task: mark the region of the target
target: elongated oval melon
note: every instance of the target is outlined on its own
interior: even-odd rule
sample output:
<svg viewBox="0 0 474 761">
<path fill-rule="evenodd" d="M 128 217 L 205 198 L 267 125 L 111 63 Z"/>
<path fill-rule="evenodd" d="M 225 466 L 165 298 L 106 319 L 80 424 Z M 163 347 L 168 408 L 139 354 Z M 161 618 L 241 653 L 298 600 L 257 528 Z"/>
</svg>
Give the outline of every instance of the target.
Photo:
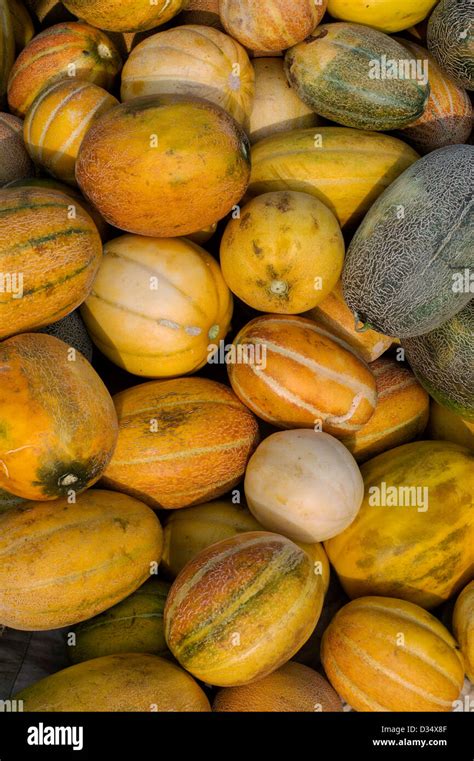
<svg viewBox="0 0 474 761">
<path fill-rule="evenodd" d="M 347 251 L 343 272 L 343 289 L 346 302 L 363 323 L 385 334 L 402 338 L 423 334 L 437 327 L 461 310 L 471 298 L 472 293 L 456 290 L 455 282 L 474 262 L 471 224 L 474 201 L 472 191 L 474 176 L 474 146 L 456 145 L 440 149 L 426 156 L 403 173 L 373 205 L 358 229 Z"/>
<path fill-rule="evenodd" d="M 92 25 L 101 29 L 112 31 L 126 32 L 148 30 L 166 23 L 182 10 L 187 5 L 186 0 L 65 0 L 64 5 L 72 13 L 83 19 Z"/>
<path fill-rule="evenodd" d="M 428 48 L 441 67 L 460 85 L 472 90 L 474 86 L 474 36 L 473 9 L 471 0 L 441 0 L 430 16 L 427 32 L 427 40 Z"/>
<path fill-rule="evenodd" d="M 438 0 L 397 0 L 328 0 L 328 12 L 333 18 L 365 25 L 387 33 L 391 33 L 412 27 L 424 19 Z"/>
</svg>

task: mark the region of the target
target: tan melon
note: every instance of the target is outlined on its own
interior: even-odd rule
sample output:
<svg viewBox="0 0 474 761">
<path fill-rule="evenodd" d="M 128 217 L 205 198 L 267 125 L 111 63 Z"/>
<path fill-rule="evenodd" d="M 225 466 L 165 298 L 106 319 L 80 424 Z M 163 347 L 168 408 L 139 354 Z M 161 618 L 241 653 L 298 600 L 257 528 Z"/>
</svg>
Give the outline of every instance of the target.
<svg viewBox="0 0 474 761">
<path fill-rule="evenodd" d="M 25 178 L 33 174 L 34 170 L 33 164 L 25 148 L 22 135 L 23 123 L 19 118 L 7 113 L 0 113 L 0 186 L 3 186 L 13 181 Z"/>
<path fill-rule="evenodd" d="M 439 404 L 433 399 L 431 399 L 430 414 L 428 426 L 428 432 L 433 440 L 447 440 L 468 448 L 474 452 L 474 421 L 470 421 L 459 416 L 451 410 Z"/>
</svg>

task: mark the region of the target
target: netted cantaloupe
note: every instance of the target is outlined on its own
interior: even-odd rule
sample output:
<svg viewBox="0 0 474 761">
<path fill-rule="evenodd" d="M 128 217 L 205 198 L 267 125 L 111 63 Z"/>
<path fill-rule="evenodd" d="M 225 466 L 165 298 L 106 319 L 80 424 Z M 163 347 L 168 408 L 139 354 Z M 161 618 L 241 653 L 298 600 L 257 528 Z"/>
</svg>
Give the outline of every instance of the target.
<svg viewBox="0 0 474 761">
<path fill-rule="evenodd" d="M 452 317 L 466 305 L 473 296 L 467 288 L 457 287 L 457 281 L 463 279 L 466 269 L 474 268 L 474 252 L 472 246 L 471 218 L 473 205 L 472 188 L 474 177 L 474 147 L 466 145 L 456 145 L 442 148 L 427 155 L 404 172 L 372 206 L 356 233 L 347 251 L 343 272 L 344 298 L 360 322 L 387 335 L 403 338 L 421 335 L 435 329 Z"/>
<path fill-rule="evenodd" d="M 474 89 L 474 36 L 471 0 L 441 0 L 432 13 L 429 20 L 427 32 L 427 40 L 428 48 L 441 67 L 445 71 L 460 85 L 470 90 Z"/>
<path fill-rule="evenodd" d="M 34 170 L 33 164 L 25 148 L 22 136 L 23 122 L 19 118 L 7 113 L 0 113 L 0 187 L 15 180 L 25 178 L 32 174 Z"/>
<path fill-rule="evenodd" d="M 64 5 L 70 12 L 94 26 L 106 30 L 124 32 L 147 30 L 161 25 L 169 21 L 186 6 L 186 0 L 134 0 L 85 0 L 65 0 Z"/>
<path fill-rule="evenodd" d="M 80 314 L 78 310 L 75 310 L 58 321 L 41 329 L 40 332 L 46 333 L 59 339 L 69 346 L 74 348 L 81 352 L 90 363 L 92 361 L 93 349 L 93 345 Z"/>
</svg>

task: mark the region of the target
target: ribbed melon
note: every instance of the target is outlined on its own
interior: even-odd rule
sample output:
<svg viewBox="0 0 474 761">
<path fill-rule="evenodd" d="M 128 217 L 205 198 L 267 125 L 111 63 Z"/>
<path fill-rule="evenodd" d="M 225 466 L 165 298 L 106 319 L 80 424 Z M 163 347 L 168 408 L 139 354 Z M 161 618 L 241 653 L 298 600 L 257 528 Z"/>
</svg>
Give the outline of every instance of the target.
<svg viewBox="0 0 474 761">
<path fill-rule="evenodd" d="M 138 98 L 123 104 L 102 116 L 89 131 L 82 143 L 76 167 L 76 178 L 85 195 L 99 210 L 107 221 L 125 231 L 160 237 L 173 237 L 198 231 L 224 217 L 241 198 L 248 184 L 250 167 L 248 138 L 238 124 L 219 106 L 204 100 L 175 95 Z M 148 176 L 148 182 L 143 182 L 143 175 Z"/>
<path fill-rule="evenodd" d="M 256 415 L 280 428 L 316 428 L 337 436 L 343 436 L 360 429 L 369 421 L 374 412 L 377 398 L 375 379 L 369 369 L 350 349 L 333 340 L 312 321 L 299 317 L 269 315 L 254 319 L 241 330 L 234 342 L 237 360 L 228 365 L 229 378 L 236 394 Z M 238 361 L 238 350 L 249 352 L 247 361 Z"/>
<path fill-rule="evenodd" d="M 161 32 L 146 39 L 133 49 L 122 71 L 121 100 L 125 102 L 140 96 L 171 94 L 189 95 L 203 98 L 219 105 L 241 124 L 247 125 L 251 111 L 254 93 L 254 72 L 246 51 L 240 44 L 224 33 L 209 27 L 186 25 Z"/>
<path fill-rule="evenodd" d="M 23 701 L 25 712 L 195 712 L 210 711 L 209 703 L 205 694 L 191 676 L 174 664 L 155 655 L 140 653 L 129 653 L 106 656 L 72 666 L 48 677 L 18 693 L 15 698 Z"/>
<path fill-rule="evenodd" d="M 29 502 L 0 514 L 0 546 L 3 560 L 0 570 L 0 623 L 22 630 L 47 630 L 78 623 L 109 608 L 132 593 L 149 577 L 151 564 L 159 562 L 162 549 L 162 532 L 160 524 L 154 513 L 142 503 L 126 495 L 99 490 L 89 490 L 72 502 L 66 497 L 50 503 Z"/>
<path fill-rule="evenodd" d="M 423 115 L 401 130 L 401 137 L 410 141 L 420 153 L 425 154 L 447 145 L 467 142 L 472 128 L 472 121 L 473 111 L 471 102 L 465 90 L 457 85 L 437 64 L 435 60 L 426 49 L 411 41 L 400 39 L 399 41 L 415 59 L 427 62 L 428 77 L 430 88 L 430 94 Z"/>
<path fill-rule="evenodd" d="M 79 352 L 52 336 L 39 333 L 24 333 L 0 342 L 0 365 L 2 381 L 0 431 L 0 487 L 25 499 L 50 500 L 82 491 L 96 482 L 110 460 L 117 438 L 117 418 L 111 397 L 99 376 Z"/>
<path fill-rule="evenodd" d="M 393 359 L 382 357 L 371 364 L 370 369 L 376 379 L 377 389 L 377 403 L 374 414 L 364 426 L 350 436 L 340 439 L 359 462 L 417 438 L 425 429 L 429 414 L 429 397 L 408 367 Z"/>
<path fill-rule="evenodd" d="M 121 59 L 114 45 L 104 33 L 85 24 L 74 22 L 65 22 L 48 28 L 34 37 L 17 58 L 11 72 L 8 83 L 8 101 L 11 111 L 22 118 L 37 96 L 45 89 L 55 82 L 73 77 L 78 80 L 92 82 L 107 89 L 112 83 L 121 66 Z"/>
<path fill-rule="evenodd" d="M 372 206 L 356 233 L 347 251 L 343 273 L 343 289 L 346 302 L 362 322 L 383 333 L 405 339 L 429 332 L 448 320 L 464 307 L 473 295 L 467 290 L 455 290 L 455 281 L 474 265 L 470 221 L 473 206 L 472 187 L 474 176 L 474 147 L 457 144 L 437 150 L 417 162 L 400 176 Z"/>
<path fill-rule="evenodd" d="M 430 17 L 427 32 L 427 40 L 428 48 L 443 70 L 449 75 L 460 85 L 470 90 L 474 89 L 474 36 L 472 20 L 472 3 L 468 0 L 440 0 Z"/>
<path fill-rule="evenodd" d="M 435 4 L 437 0 L 393 0 L 328 0 L 328 12 L 333 18 L 352 22 L 374 28 L 387 33 L 391 33 L 403 30 L 413 26 L 425 19 Z"/>
<path fill-rule="evenodd" d="M 355 521 L 344 532 L 324 543 L 328 556 L 349 596 L 353 598 L 369 594 L 378 594 L 405 599 L 427 608 L 433 607 L 448 599 L 473 576 L 472 544 L 474 540 L 474 514 L 472 497 L 474 489 L 474 456 L 467 449 L 448 442 L 422 441 L 405 444 L 375 457 L 360 467 L 366 488 L 364 500 Z"/>
<path fill-rule="evenodd" d="M 406 52 L 400 44 L 381 32 L 358 24 L 332 23 L 319 26 L 312 35 L 286 52 L 285 68 L 289 81 L 301 99 L 317 113 L 326 118 L 349 127 L 368 130 L 392 130 L 403 126 L 422 115 L 429 92 L 429 87 L 410 73 L 408 77 L 386 78 L 375 66 L 385 55 L 388 60 L 400 61 L 406 58 Z"/>
<path fill-rule="evenodd" d="M 23 131 L 25 146 L 35 163 L 57 178 L 71 184 L 75 184 L 75 164 L 80 145 L 87 131 L 98 117 L 118 104 L 117 100 L 102 88 L 89 82 L 73 81 L 60 81 L 41 91 L 26 114 Z"/>
<path fill-rule="evenodd" d="M 338 338 L 346 343 L 366 362 L 370 363 L 377 359 L 392 345 L 393 339 L 389 337 L 370 329 L 362 332 L 356 330 L 354 316 L 344 300 L 341 283 L 339 280 L 335 287 L 327 297 L 314 308 L 310 310 L 304 316 L 314 321 L 318 328 L 327 331 L 330 337 Z"/>
<path fill-rule="evenodd" d="M 467 675 L 471 682 L 474 682 L 474 581 L 471 581 L 462 591 L 456 601 L 453 613 L 453 632 L 460 646 L 463 655 Z"/>
<path fill-rule="evenodd" d="M 470 300 L 466 307 L 436 329 L 421 336 L 404 339 L 403 344 L 408 360 L 420 382 L 435 400 L 462 417 L 470 421 L 474 421 L 474 365 L 472 361 L 474 354 L 474 300 Z"/>
<path fill-rule="evenodd" d="M 437 440 L 446 440 L 468 448 L 474 451 L 474 423 L 457 415 L 447 408 L 439 404 L 432 399 L 430 407 L 430 417 L 427 431 L 432 439 Z"/>
<path fill-rule="evenodd" d="M 25 148 L 22 136 L 23 123 L 19 118 L 7 113 L 0 113 L 0 187 L 15 180 L 27 177 L 33 173 L 34 169 L 33 165 Z"/>
<path fill-rule="evenodd" d="M 237 687 L 224 688 L 218 691 L 213 704 L 213 712 L 334 712 L 342 711 L 342 702 L 330 685 L 320 674 L 304 665 L 290 661 L 272 673 L 254 683 Z"/>
<path fill-rule="evenodd" d="M 186 6 L 186 0 L 132 0 L 65 0 L 64 5 L 70 12 L 94 26 L 106 30 L 124 32 L 147 30 L 161 25 L 169 21 Z"/>
<path fill-rule="evenodd" d="M 82 307 L 82 314 L 90 334 L 99 349 L 116 364 L 135 374 L 151 377 L 169 377 L 194 372 L 204 365 L 213 352 L 211 344 L 218 346 L 228 332 L 233 308 L 232 297 L 215 259 L 199 246 L 184 238 L 168 239 L 147 238 L 134 235 L 123 235 L 108 242 L 104 248 L 104 256 L 90 295 Z"/>
<path fill-rule="evenodd" d="M 68 197 L 57 191 L 24 188 L 0 190 L 0 249 L 3 273 L 10 273 L 10 281 L 4 280 L 4 286 L 0 295 L 0 338 L 5 337 L 14 333 L 44 326 L 63 317 L 77 307 L 89 293 L 100 262 L 102 248 L 98 231 L 89 215 Z"/>
<path fill-rule="evenodd" d="M 255 144 L 252 149 L 252 169 L 248 193 L 253 196 L 267 192 L 287 189 L 309 193 L 323 201 L 337 216 L 342 226 L 349 222 L 353 224 L 361 219 L 379 195 L 406 169 L 418 159 L 418 153 L 398 139 L 377 133 L 367 133 L 343 127 L 319 127 L 315 129 L 298 129 L 269 137 Z"/>
<path fill-rule="evenodd" d="M 70 660 L 74 664 L 100 657 L 120 653 L 145 652 L 165 657 L 169 654 L 164 636 L 163 621 L 163 612 L 170 585 L 152 577 L 128 597 L 102 613 L 79 624 L 67 635 L 68 653 Z"/>
<path fill-rule="evenodd" d="M 264 532 L 249 532 L 218 542 L 200 553 L 181 572 L 171 588 L 164 614 L 166 639 L 172 653 L 186 670 L 203 681 L 218 686 L 233 686 L 245 684 L 264 677 L 289 660 L 309 636 L 319 617 L 323 601 L 323 592 L 309 557 L 301 548 L 281 535 Z"/>
<path fill-rule="evenodd" d="M 6 0 L 9 8 L 16 51 L 18 54 L 30 41 L 34 35 L 35 31 L 33 22 L 27 9 L 21 0 Z"/>
<path fill-rule="evenodd" d="M 382 597 L 364 597 L 345 606 L 336 614 L 324 634 L 322 644 L 322 662 L 328 678 L 341 697 L 355 710 L 363 712 L 449 712 L 460 695 L 464 679 L 464 669 L 462 659 L 452 636 L 436 618 L 416 605 L 404 601 Z"/>
<path fill-rule="evenodd" d="M 185 507 L 219 497 L 238 483 L 242 477 L 249 458 L 258 441 L 258 427 L 254 417 L 227 386 L 201 378 L 180 379 L 145 383 L 117 394 L 114 398 L 119 420 L 119 439 L 112 459 L 103 479 L 108 487 L 132 494 L 153 506 L 169 509 Z"/>
</svg>

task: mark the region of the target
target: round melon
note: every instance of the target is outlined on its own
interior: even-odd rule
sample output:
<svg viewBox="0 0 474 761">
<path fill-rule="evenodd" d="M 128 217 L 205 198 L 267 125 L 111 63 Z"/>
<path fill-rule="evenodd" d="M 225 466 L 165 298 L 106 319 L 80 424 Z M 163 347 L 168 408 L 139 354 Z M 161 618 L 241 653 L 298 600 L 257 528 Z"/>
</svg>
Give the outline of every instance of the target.
<svg viewBox="0 0 474 761">
<path fill-rule="evenodd" d="M 417 438 L 424 432 L 429 416 L 429 397 L 408 367 L 391 358 L 382 357 L 371 364 L 370 369 L 375 377 L 377 388 L 377 403 L 374 414 L 364 426 L 350 435 L 342 438 L 342 442 L 349 450 L 358 462 L 366 460 L 376 455 Z"/>
<path fill-rule="evenodd" d="M 0 186 L 3 186 L 13 181 L 27 177 L 34 172 L 34 167 L 32 162 L 25 147 L 22 136 L 23 123 L 19 118 L 7 113 L 0 113 Z"/>
<path fill-rule="evenodd" d="M 186 507 L 216 498 L 227 492 L 241 480 L 249 458 L 258 441 L 258 427 L 254 417 L 228 387 L 210 380 L 199 378 L 182 378 L 168 381 L 145 383 L 117 394 L 114 399 L 119 421 L 119 436 L 113 457 L 102 481 L 110 488 L 133 495 L 154 507 L 169 509 Z"/>
<path fill-rule="evenodd" d="M 342 712 L 342 704 L 340 698 L 330 685 L 320 674 L 304 665 L 290 661 L 272 673 L 254 683 L 236 687 L 224 688 L 218 691 L 213 704 L 213 712 Z"/>
<path fill-rule="evenodd" d="M 0 12 L 0 105 L 2 105 L 6 94 L 9 75 L 15 59 L 15 41 L 11 14 L 7 0 L 1 3 Z"/>
<path fill-rule="evenodd" d="M 256 58 L 252 61 L 255 72 L 255 96 L 250 117 L 249 136 L 252 144 L 275 133 L 301 128 L 312 127 L 318 125 L 318 116 L 298 96 L 289 84 L 284 69 L 282 58 L 266 57 L 268 58 Z"/>
<path fill-rule="evenodd" d="M 102 250 L 101 241 L 95 224 L 81 206 L 72 203 L 72 199 L 57 191 L 27 188 L 0 190 L 0 250 L 3 270 L 9 277 L 4 276 L 4 286 L 0 294 L 0 338 L 23 331 L 44 326 L 63 317 L 77 307 L 88 295 L 99 266 Z"/>
<path fill-rule="evenodd" d="M 201 97 L 220 106 L 241 124 L 246 125 L 251 112 L 254 93 L 254 71 L 245 49 L 228 35 L 207 26 L 187 25 L 163 31 L 148 38 L 133 49 L 124 67 L 122 74 L 121 99 L 125 102 L 140 96 L 177 94 Z"/>
<path fill-rule="evenodd" d="M 314 572 L 312 561 L 305 551 L 283 536 L 266 532 L 247 532 L 214 544 L 192 559 L 175 580 L 167 599 L 164 615 L 166 640 L 170 650 L 184 668 L 197 678 L 210 684 L 224 687 L 242 685 L 261 679 L 288 661 L 310 635 L 319 617 L 323 601 L 323 590 Z"/>
<path fill-rule="evenodd" d="M 245 475 L 245 494 L 250 511 L 266 529 L 279 532 L 294 540 L 310 543 L 322 541 L 340 533 L 354 521 L 362 501 L 364 490 L 360 471 L 352 455 L 339 441 L 328 434 L 304 429 L 274 433 L 264 440 L 251 458 Z"/>
<path fill-rule="evenodd" d="M 220 258 L 223 275 L 228 286 L 243 302 L 260 311 L 289 314 L 301 313 L 314 307 L 328 295 L 336 284 L 341 274 L 344 257 L 344 240 L 336 217 L 322 202 L 309 194 L 292 191 L 279 191 L 263 194 L 249 201 L 240 211 L 239 216 L 229 221 L 222 238 L 220 248 Z"/>
<path fill-rule="evenodd" d="M 227 214 L 240 199 L 248 184 L 250 164 L 248 139 L 242 129 L 223 109 L 207 101 L 176 95 L 164 95 L 138 98 L 117 107 L 100 117 L 83 139 L 76 167 L 76 178 L 86 197 L 96 206 L 107 221 L 125 231 L 158 237 L 173 237 L 194 232 L 212 224 Z M 145 184 L 143 176 L 149 177 Z"/>
<path fill-rule="evenodd" d="M 449 712 L 460 695 L 464 679 L 464 667 L 454 639 L 445 627 L 433 616 L 418 606 L 402 600 L 373 596 L 351 602 L 339 610 L 324 633 L 322 644 L 322 661 L 327 677 L 340 696 L 354 709 L 361 712 Z"/>
<path fill-rule="evenodd" d="M 24 141 L 28 152 L 35 163 L 55 177 L 68 183 L 75 184 L 75 165 L 80 145 L 87 131 L 98 117 L 119 103 L 117 99 L 93 83 L 74 80 L 60 81 L 42 91 L 31 105 L 26 115 L 23 128 Z"/>
<path fill-rule="evenodd" d="M 110 87 L 121 66 L 121 59 L 114 45 L 104 33 L 85 24 L 76 22 L 65 22 L 48 28 L 34 37 L 18 56 L 11 71 L 8 83 L 8 100 L 10 111 L 23 118 L 37 96 L 56 81 L 73 79 L 91 82 L 106 89 Z"/>
<path fill-rule="evenodd" d="M 444 71 L 453 78 L 456 83 L 470 90 L 474 89 L 474 35 L 472 19 L 472 3 L 468 0 L 440 0 L 430 17 L 427 30 L 427 44 L 429 50 Z"/>
<path fill-rule="evenodd" d="M 448 599 L 469 580 L 472 573 L 472 544 L 474 540 L 474 514 L 472 500 L 474 485 L 474 456 L 469 450 L 449 442 L 421 441 L 405 444 L 375 457 L 362 465 L 361 472 L 364 480 L 365 492 L 361 508 L 354 522 L 344 531 L 325 543 L 327 554 L 347 594 L 352 598 L 373 594 L 401 598 L 427 608 L 435 607 Z"/>
<path fill-rule="evenodd" d="M 126 32 L 148 30 L 168 22 L 186 6 L 186 0 L 65 0 L 64 5 L 70 12 L 95 27 L 109 31 Z"/>
<path fill-rule="evenodd" d="M 353 433 L 368 423 L 375 410 L 377 397 L 375 379 L 369 368 L 349 348 L 332 339 L 313 322 L 304 318 L 273 315 L 265 315 L 250 322 L 240 331 L 234 342 L 235 354 L 234 361 L 228 365 L 229 378 L 236 394 L 257 416 L 277 427 L 286 428 L 315 428 L 339 437 Z"/>
<path fill-rule="evenodd" d="M 93 345 L 79 312 L 77 310 L 72 312 L 57 322 L 46 327 L 42 328 L 40 332 L 48 334 L 58 338 L 69 346 L 74 348 L 81 352 L 90 363 L 92 361 L 93 351 Z"/>
<path fill-rule="evenodd" d="M 142 503 L 126 495 L 92 489 L 79 496 L 74 503 L 67 496 L 50 503 L 29 502 L 0 514 L 0 546 L 2 557 L 0 572 L 0 621 L 5 625 L 22 630 L 48 630 L 76 624 L 106 610 L 136 590 L 149 576 L 152 565 L 159 562 L 162 549 L 162 529 L 153 511 Z"/>
<path fill-rule="evenodd" d="M 128 597 L 102 613 L 77 625 L 66 637 L 70 661 L 74 664 L 100 657 L 121 653 L 144 652 L 165 657 L 169 654 L 164 636 L 163 621 L 163 612 L 170 584 L 152 577 Z"/>
<path fill-rule="evenodd" d="M 433 398 L 456 414 L 470 421 L 474 421 L 474 364 L 472 360 L 474 355 L 474 300 L 470 300 L 466 307 L 449 320 L 436 329 L 420 336 L 404 339 L 403 344 L 409 362 L 420 382 Z M 467 278 L 472 277 L 467 269 Z M 465 282 L 462 277 L 460 282 Z"/>
<path fill-rule="evenodd" d="M 17 693 L 15 699 L 23 700 L 25 712 L 156 712 L 160 713 L 177 712 L 200 712 L 211 711 L 207 696 L 190 675 L 174 664 L 156 655 L 141 653 L 129 653 L 106 656 L 72 666 L 56 673 Z"/>
<path fill-rule="evenodd" d="M 449 409 L 439 404 L 432 399 L 430 407 L 430 415 L 428 429 L 431 438 L 435 440 L 446 440 L 468 448 L 474 452 L 474 423 L 457 415 Z"/>
<path fill-rule="evenodd" d="M 27 9 L 21 0 L 7 0 L 7 4 L 10 11 L 12 25 L 13 35 L 15 43 L 16 52 L 19 53 L 33 37 L 35 33 L 34 25 L 31 17 Z"/>
<path fill-rule="evenodd" d="M 455 290 L 455 282 L 464 275 L 466 268 L 474 268 L 474 257 L 471 238 L 470 215 L 473 204 L 472 187 L 474 176 L 474 147 L 465 145 L 444 147 L 427 155 L 403 173 L 372 206 L 357 231 L 347 251 L 343 273 L 343 288 L 346 302 L 361 322 L 385 334 L 404 339 L 429 332 L 448 320 L 464 307 L 473 295 L 467 290 Z"/>
<path fill-rule="evenodd" d="M 351 22 L 374 28 L 387 33 L 397 32 L 414 26 L 425 19 L 438 0 L 435 0 L 391 0 L 328 0 L 328 12 L 333 18 Z"/>
<path fill-rule="evenodd" d="M 305 192 L 315 196 L 333 211 L 341 225 L 353 225 L 361 219 L 381 193 L 406 169 L 418 159 L 418 154 L 402 141 L 390 136 L 340 127 L 318 127 L 310 129 L 299 129 L 273 135 L 258 142 L 252 147 L 252 169 L 248 191 L 251 196 L 273 191 L 286 190 Z"/>
<path fill-rule="evenodd" d="M 406 57 L 406 52 L 400 44 L 381 32 L 358 24 L 332 23 L 319 26 L 311 36 L 287 51 L 285 58 L 285 68 L 289 82 L 303 101 L 317 113 L 326 118 L 349 127 L 368 130 L 392 130 L 405 125 L 422 115 L 429 92 L 428 86 L 413 76 L 392 78 L 384 76 L 382 55 L 389 60 L 399 61 Z"/>
<path fill-rule="evenodd" d="M 467 677 L 474 683 L 474 581 L 471 581 L 462 591 L 456 601 L 453 613 L 453 631 L 463 654 Z"/>
<path fill-rule="evenodd" d="M 328 0 L 322 0 L 318 3 L 313 0 L 238 0 L 220 0 L 219 9 L 221 21 L 227 32 L 245 46 L 253 50 L 269 52 L 278 52 L 289 47 L 306 38 L 318 24 L 325 12 Z"/>
<path fill-rule="evenodd" d="M 134 374 L 151 377 L 168 377 L 194 372 L 205 364 L 212 353 L 211 343 L 217 347 L 228 331 L 232 314 L 232 297 L 224 281 L 218 265 L 211 255 L 197 245 L 186 239 L 162 239 L 125 235 L 109 241 L 104 248 L 104 255 L 90 295 L 82 307 L 82 315 L 91 336 L 98 348 L 115 363 Z"/>
<path fill-rule="evenodd" d="M 112 400 L 101 379 L 83 356 L 73 348 L 52 336 L 40 333 L 26 333 L 12 337 L 0 344 L 0 366 L 2 381 L 2 402 L 0 450 L 0 487 L 24 499 L 53 500 L 62 495 L 70 496 L 87 488 L 98 480 L 111 458 L 117 439 L 117 418 Z"/>
</svg>

